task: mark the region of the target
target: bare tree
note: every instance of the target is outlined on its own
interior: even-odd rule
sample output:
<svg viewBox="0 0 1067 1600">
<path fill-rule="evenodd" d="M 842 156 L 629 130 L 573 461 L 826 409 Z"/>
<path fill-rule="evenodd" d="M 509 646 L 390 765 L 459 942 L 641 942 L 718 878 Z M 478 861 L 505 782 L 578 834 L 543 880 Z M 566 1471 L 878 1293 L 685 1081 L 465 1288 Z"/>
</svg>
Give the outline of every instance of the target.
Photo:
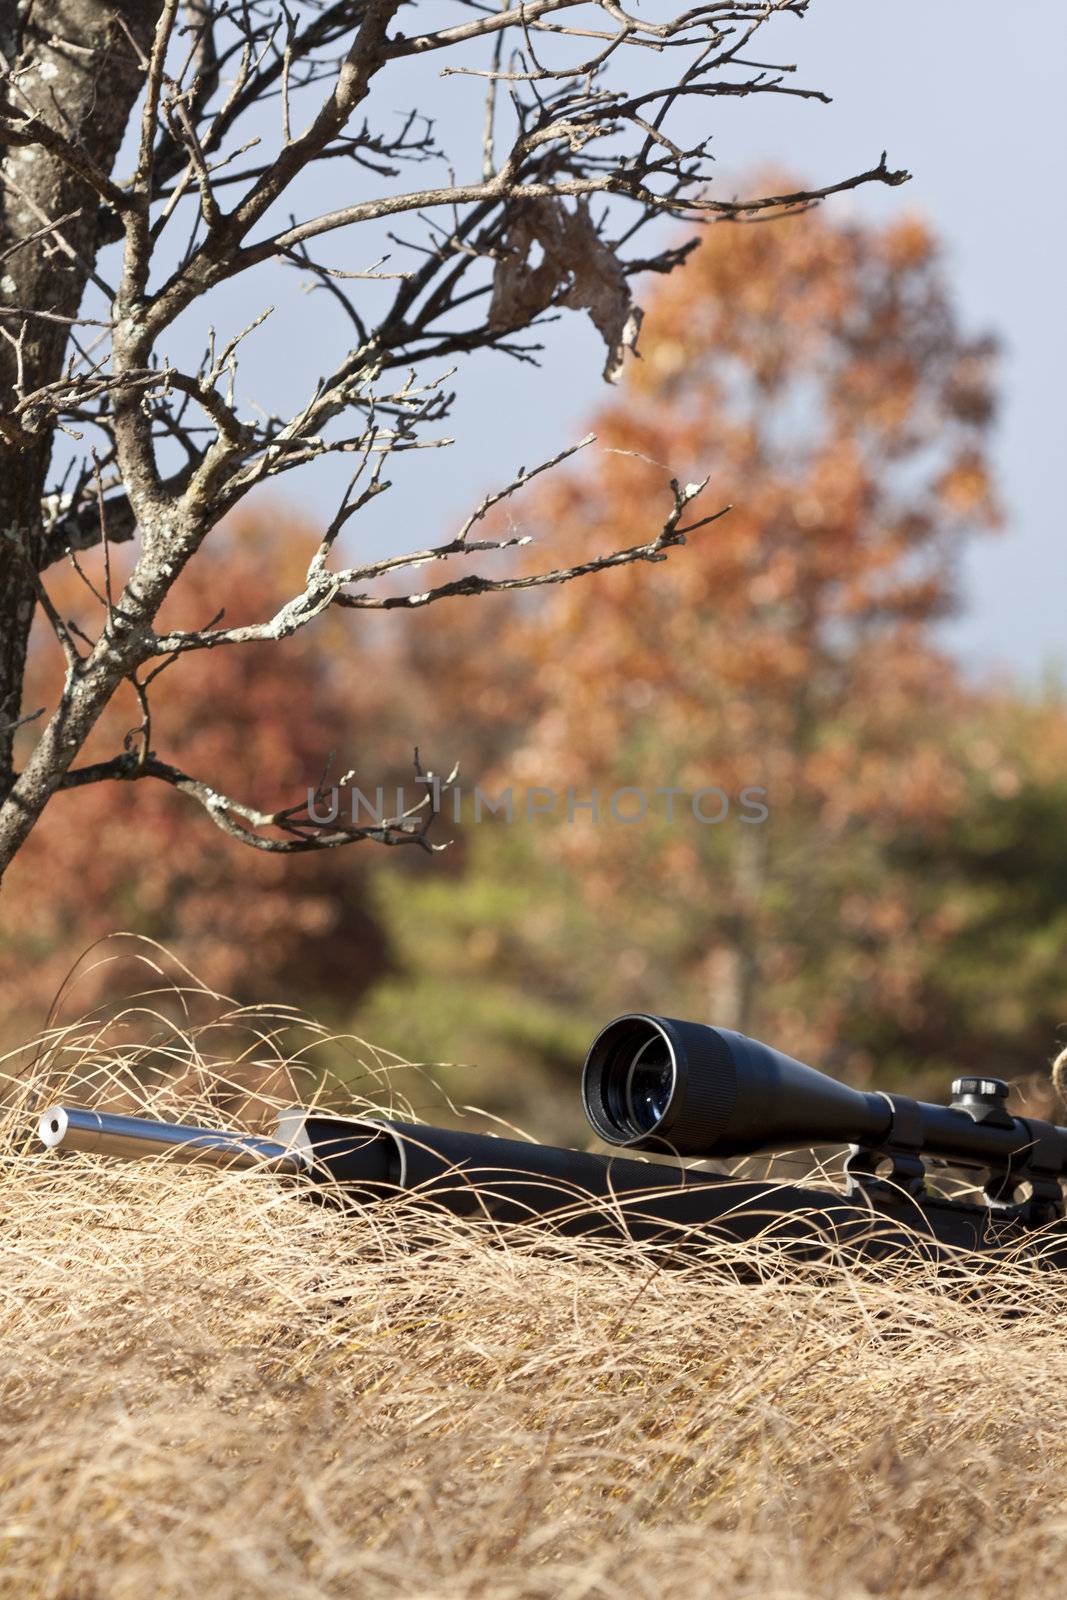
<svg viewBox="0 0 1067 1600">
<path fill-rule="evenodd" d="M 794 209 L 867 182 L 904 182 L 885 162 L 807 193 L 723 199 L 711 193 L 707 138 L 685 141 L 675 125 L 717 95 L 800 94 L 826 99 L 752 57 L 755 35 L 779 13 L 803 17 L 809 0 L 732 0 L 644 18 L 613 0 L 422 0 L 280 0 L 7 0 L 0 10 L 0 143 L 4 150 L 0 264 L 0 875 L 57 791 L 94 782 L 153 778 L 180 788 L 239 840 L 276 852 L 328 847 L 370 834 L 386 842 L 425 841 L 425 818 L 399 817 L 379 829 L 318 822 L 308 806 L 265 815 L 171 765 L 151 748 L 150 685 L 158 671 L 190 652 L 286 638 L 329 608 L 422 607 L 444 597 L 568 580 L 618 563 L 660 560 L 708 517 L 686 520 L 698 486 L 675 484 L 661 523 L 598 561 L 530 576 L 463 575 L 400 594 L 395 575 L 506 548 L 510 540 L 476 536 L 485 513 L 543 468 L 524 470 L 479 506 L 457 535 L 407 555 L 347 567 L 336 558 L 340 530 L 389 485 L 383 467 L 402 452 L 434 442 L 452 401 L 439 376 L 442 360 L 488 348 L 531 360 L 524 333 L 557 307 L 586 311 L 604 340 L 609 380 L 635 344 L 641 316 L 628 287 L 634 273 L 671 271 L 692 247 L 665 241 L 659 219 L 747 219 Z M 294 597 L 255 626 L 226 627 L 223 609 L 196 632 L 156 631 L 159 608 L 213 528 L 252 489 L 334 452 L 351 454 L 355 473 Z M 348 345 L 334 367 L 280 416 L 238 405 L 235 374 L 243 339 L 269 336 L 264 311 L 231 339 L 190 333 L 189 313 L 231 280 L 282 261 L 333 296 Z M 484 108 L 480 145 L 456 168 L 424 115 L 396 115 L 423 59 L 470 78 Z M 95 637 L 69 627 L 49 597 L 49 568 L 91 547 L 131 541 L 136 555 L 127 582 L 113 586 L 106 562 Z M 42 611 L 66 660 L 64 686 L 55 706 L 26 710 L 21 699 L 29 629 Z M 108 761 L 77 765 L 79 752 L 102 712 L 124 682 L 133 685 L 144 713 L 140 737 Z M 297 219 L 301 178 L 324 162 L 364 198 Z M 364 270 L 342 273 L 311 252 L 328 234 L 362 225 L 371 249 Z M 400 269 L 369 258 L 394 218 L 422 224 L 422 241 L 396 240 Z M 34 741 L 20 772 L 14 766 L 15 731 L 31 722 Z M 419 186 L 406 179 L 416 165 L 448 179 Z"/>
</svg>

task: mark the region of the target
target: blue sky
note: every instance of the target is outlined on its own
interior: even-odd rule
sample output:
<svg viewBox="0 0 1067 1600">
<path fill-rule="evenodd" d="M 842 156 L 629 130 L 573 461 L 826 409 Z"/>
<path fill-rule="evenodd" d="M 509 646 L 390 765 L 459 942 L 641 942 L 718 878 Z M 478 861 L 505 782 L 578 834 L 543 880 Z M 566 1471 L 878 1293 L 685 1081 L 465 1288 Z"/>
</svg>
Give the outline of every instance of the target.
<svg viewBox="0 0 1067 1600">
<path fill-rule="evenodd" d="M 961 573 L 967 611 L 945 631 L 957 652 L 978 672 L 998 662 L 1032 680 L 1048 664 L 1067 667 L 1062 608 L 1067 594 L 1067 551 L 1059 476 L 1067 449 L 1063 388 L 1067 361 L 1067 322 L 1063 307 L 1067 204 L 1061 157 L 1067 140 L 1067 9 L 1061 0 L 1017 0 L 1011 7 L 981 0 L 816 0 L 807 20 L 794 28 L 794 57 L 806 78 L 835 96 L 831 107 L 788 101 L 762 105 L 731 132 L 730 162 L 783 154 L 803 171 L 821 176 L 888 148 L 891 162 L 911 169 L 913 181 L 902 189 L 865 193 L 855 204 L 878 213 L 914 206 L 932 219 L 944 240 L 962 314 L 971 328 L 990 328 L 1004 339 L 1004 404 L 995 454 L 1009 517 L 1005 533 L 970 550 Z"/>
<path fill-rule="evenodd" d="M 994 448 L 1007 514 L 1007 531 L 968 550 L 960 573 L 965 612 L 945 627 L 945 640 L 975 673 L 1002 668 L 1033 683 L 1047 666 L 1067 669 L 1061 622 L 1067 566 L 1057 465 L 1065 455 L 1063 388 L 1067 346 L 1062 300 L 1067 209 L 1062 172 L 1067 7 L 1062 0 L 965 0 L 814 0 L 807 20 L 779 17 L 760 39 L 760 58 L 797 63 L 797 82 L 829 92 L 834 104 L 771 96 L 714 102 L 705 121 L 720 168 L 732 176 L 769 161 L 785 165 L 812 183 L 823 183 L 875 164 L 882 149 L 915 176 L 903 189 L 869 188 L 829 202 L 835 209 L 886 217 L 912 208 L 930 218 L 944 241 L 964 325 L 971 331 L 993 331 L 1004 341 L 1003 408 Z M 544 365 L 538 372 L 491 355 L 472 359 L 455 376 L 459 399 L 447 431 L 457 437 L 453 447 L 405 457 L 395 490 L 375 504 L 354 534 L 357 549 L 416 547 L 443 538 L 488 489 L 506 482 L 516 467 L 547 457 L 584 434 L 587 415 L 603 398 L 603 347 L 585 318 L 569 312 L 545 333 Z M 282 385 L 289 400 L 329 367 L 345 329 L 320 296 L 298 298 L 293 273 L 284 272 L 268 296 L 280 300 L 278 319 L 246 346 L 247 393 L 271 400 Z M 439 79 L 427 71 L 416 86 L 419 99 L 465 167 L 479 158 L 481 97 L 469 78 Z M 329 517 L 341 486 L 343 462 L 290 478 L 286 496 L 317 522 Z M 366 267 L 367 238 L 333 233 L 319 257 L 345 269 Z M 338 201 L 321 175 L 303 198 L 327 210 Z M 227 308 L 244 323 L 249 301 Z"/>
</svg>

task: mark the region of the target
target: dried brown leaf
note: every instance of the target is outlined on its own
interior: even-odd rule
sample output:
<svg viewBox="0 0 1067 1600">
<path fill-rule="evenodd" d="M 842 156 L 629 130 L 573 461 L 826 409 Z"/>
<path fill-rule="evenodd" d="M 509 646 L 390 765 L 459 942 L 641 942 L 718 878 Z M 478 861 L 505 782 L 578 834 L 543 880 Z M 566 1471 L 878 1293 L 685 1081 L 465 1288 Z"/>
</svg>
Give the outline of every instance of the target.
<svg viewBox="0 0 1067 1600">
<path fill-rule="evenodd" d="M 527 204 L 517 213 L 507 235 L 507 247 L 496 266 L 489 316 L 489 329 L 499 332 L 522 327 L 554 303 L 587 312 L 606 345 L 605 381 L 615 383 L 621 374 L 627 349 L 635 352 L 643 311 L 633 303 L 624 266 L 597 231 L 586 203 L 580 199 L 572 212 L 555 199 Z M 531 266 L 530 255 L 536 245 L 544 252 L 538 264 Z"/>
</svg>

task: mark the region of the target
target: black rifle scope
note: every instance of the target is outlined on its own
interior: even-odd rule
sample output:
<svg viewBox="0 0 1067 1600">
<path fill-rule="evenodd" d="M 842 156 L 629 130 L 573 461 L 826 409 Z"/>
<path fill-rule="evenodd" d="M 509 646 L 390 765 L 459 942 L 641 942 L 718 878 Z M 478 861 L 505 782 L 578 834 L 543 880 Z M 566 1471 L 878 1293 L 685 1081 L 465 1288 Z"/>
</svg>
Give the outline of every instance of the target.
<svg viewBox="0 0 1067 1600">
<path fill-rule="evenodd" d="M 1034 1168 L 1053 1179 L 1067 1174 L 1067 1128 L 1011 1115 L 1006 1110 L 1007 1085 L 994 1077 L 959 1078 L 953 1085 L 953 1104 L 945 1106 L 851 1088 L 769 1046 L 738 1032 L 653 1015 L 629 1013 L 610 1022 L 595 1038 L 584 1064 L 581 1098 L 593 1130 L 609 1144 L 686 1156 L 723 1157 L 824 1144 L 846 1144 L 868 1150 L 907 1149 L 960 1165 L 1029 1178 Z"/>
</svg>

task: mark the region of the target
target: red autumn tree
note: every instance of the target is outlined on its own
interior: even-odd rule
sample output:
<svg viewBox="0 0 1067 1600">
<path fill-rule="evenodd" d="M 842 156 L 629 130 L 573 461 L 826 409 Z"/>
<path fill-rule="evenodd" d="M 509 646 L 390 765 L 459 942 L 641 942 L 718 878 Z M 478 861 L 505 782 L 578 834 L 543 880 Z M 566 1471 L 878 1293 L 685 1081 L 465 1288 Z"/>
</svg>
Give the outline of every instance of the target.
<svg viewBox="0 0 1067 1600">
<path fill-rule="evenodd" d="M 847 1071 L 870 1061 L 861 1019 L 868 1012 L 907 1014 L 919 990 L 926 934 L 914 884 L 889 865 L 895 839 L 945 825 L 961 804 L 967 785 L 944 730 L 975 703 L 933 641 L 932 626 L 954 606 L 956 556 L 964 540 L 998 523 L 985 448 L 993 415 L 992 344 L 960 330 L 934 237 L 915 218 L 885 226 L 834 218 L 824 210 L 764 226 L 718 227 L 650 302 L 641 355 L 619 397 L 593 420 L 600 446 L 581 464 L 544 482 L 525 521 L 536 542 L 592 555 L 625 538 L 641 506 L 662 490 L 667 469 L 710 484 L 706 499 L 733 509 L 703 529 L 648 582 L 623 569 L 603 576 L 594 591 L 563 591 L 513 612 L 507 635 L 515 691 L 502 715 L 498 658 L 492 684 L 466 686 L 462 726 L 480 702 L 506 745 L 495 779 L 607 795 L 621 784 L 692 792 L 713 784 L 733 798 L 733 815 L 719 827 L 697 824 L 683 799 L 672 823 L 662 796 L 642 828 L 583 821 L 541 833 L 548 854 L 573 866 L 605 929 L 625 965 L 617 974 L 633 1003 L 685 1003 L 719 1022 L 764 1030 Z M 744 786 L 764 788 L 771 818 L 759 827 L 737 821 L 737 797 Z"/>
<path fill-rule="evenodd" d="M 0 994 L 9 1026 L 42 1020 L 69 967 L 94 941 L 122 929 L 158 939 L 210 985 L 247 1001 L 349 1002 L 389 965 L 382 934 L 368 901 L 365 863 L 355 851 L 286 855 L 238 850 L 223 832 L 203 827 L 198 810 L 168 785 L 107 783 L 60 795 L 12 868 L 0 950 Z M 132 689 L 109 708 L 86 755 L 146 747 L 162 735 L 174 758 L 220 788 L 239 786 L 252 804 L 271 809 L 300 802 L 322 777 L 324 761 L 334 750 L 352 766 L 359 740 L 382 733 L 368 714 L 367 664 L 328 649 L 334 619 L 326 618 L 317 634 L 300 633 L 281 649 L 259 646 L 196 657 L 178 674 L 164 671 L 152 686 L 150 728 Z M 253 516 L 236 525 L 224 553 L 190 568 L 180 606 L 170 603 L 173 625 L 193 625 L 210 617 L 219 583 L 235 596 L 234 621 L 260 613 L 299 568 L 305 531 L 290 516 Z M 98 605 L 108 579 L 100 555 L 90 554 L 55 587 L 57 605 L 75 630 Z M 78 985 L 71 1002 L 79 1007 L 103 989 L 132 982 L 121 947 L 110 945 L 85 963 L 107 962 Z M 31 654 L 30 690 L 36 704 L 46 703 L 60 669 L 50 636 L 43 631 Z M 85 849 L 85 818 L 93 848 Z"/>
<path fill-rule="evenodd" d="M 711 482 L 733 509 L 727 518 L 694 536 L 692 548 L 641 595 L 623 572 L 608 579 L 595 625 L 566 595 L 548 607 L 547 694 L 554 704 L 533 737 L 540 760 L 577 760 L 584 776 L 609 769 L 652 779 L 654 762 L 668 763 L 663 781 L 691 790 L 710 782 L 735 795 L 743 784 L 766 787 L 771 821 L 717 837 L 704 953 L 711 1011 L 742 1027 L 756 1021 L 768 956 L 785 973 L 802 968 L 841 916 L 829 858 L 856 829 L 884 832 L 937 816 L 954 803 L 957 784 L 929 709 L 954 696 L 951 674 L 930 650 L 929 625 L 953 604 L 953 564 L 961 539 L 996 519 L 982 445 L 992 413 L 988 341 L 968 340 L 957 327 L 932 236 L 915 220 L 880 229 L 806 214 L 781 226 L 715 229 L 680 278 L 660 292 L 632 393 L 597 420 L 603 444 L 627 454 L 601 456 L 598 469 L 546 490 L 545 523 L 597 540 L 650 491 L 665 460 Z M 668 893 L 690 895 L 702 864 L 693 827 L 666 836 L 653 873 Z M 899 938 L 901 914 L 886 883 L 863 913 L 864 928 L 877 947 Z M 582 832 L 611 880 L 618 872 L 620 833 Z M 774 938 L 767 919 L 784 899 L 799 913 L 791 935 Z M 819 1008 L 829 1018 L 843 1002 L 840 986 Z M 576 691 L 558 694 L 565 673 Z"/>
</svg>

